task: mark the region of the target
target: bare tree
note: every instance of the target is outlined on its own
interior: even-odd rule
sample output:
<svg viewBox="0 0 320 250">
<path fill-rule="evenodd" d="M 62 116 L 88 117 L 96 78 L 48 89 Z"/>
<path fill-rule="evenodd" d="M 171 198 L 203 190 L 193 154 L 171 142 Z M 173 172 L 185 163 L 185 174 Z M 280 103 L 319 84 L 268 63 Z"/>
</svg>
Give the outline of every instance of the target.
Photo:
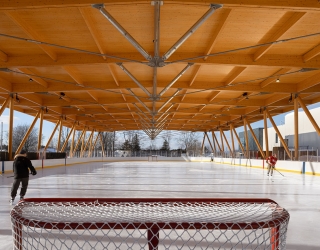
<svg viewBox="0 0 320 250">
<path fill-rule="evenodd" d="M 181 147 L 184 148 L 185 148 L 186 151 L 191 150 L 195 151 L 202 147 L 199 141 L 198 140 L 198 134 L 195 132 L 188 132 L 182 131 L 184 132 L 181 132 L 178 138 L 178 141 Z"/>
<path fill-rule="evenodd" d="M 19 125 L 13 128 L 12 151 L 13 149 L 14 153 L 16 151 L 27 132 L 30 126 L 31 125 L 25 124 L 21 125 Z M 38 128 L 33 128 L 33 129 L 25 142 L 23 146 L 23 149 L 30 152 L 31 151 L 37 151 L 38 139 Z M 8 132 L 6 135 L 6 139 L 8 142 Z M 42 141 L 44 138 L 44 136 L 42 136 Z"/>
<path fill-rule="evenodd" d="M 115 132 L 102 132 L 102 141 L 104 148 L 105 151 L 110 153 L 107 154 L 109 155 L 116 149 L 114 149 L 116 141 L 117 141 L 117 137 Z M 101 144 L 100 140 L 99 139 L 99 144 Z"/>
</svg>

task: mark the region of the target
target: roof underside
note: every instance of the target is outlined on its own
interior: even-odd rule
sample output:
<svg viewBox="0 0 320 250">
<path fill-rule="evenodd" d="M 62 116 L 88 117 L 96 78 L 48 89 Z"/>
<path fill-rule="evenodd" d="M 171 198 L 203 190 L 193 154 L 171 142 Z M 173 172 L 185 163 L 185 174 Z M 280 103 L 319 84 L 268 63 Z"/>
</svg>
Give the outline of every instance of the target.
<svg viewBox="0 0 320 250">
<path fill-rule="evenodd" d="M 0 8 L 0 102 L 4 102 L 10 95 L 15 99 L 14 110 L 35 116 L 41 108 L 45 110 L 44 119 L 55 123 L 63 116 L 63 126 L 72 127 L 75 123 L 77 130 L 87 129 L 97 131 L 144 130 L 152 139 L 162 130 L 206 131 L 219 130 L 229 130 L 230 123 L 235 127 L 243 126 L 243 118 L 252 123 L 263 119 L 263 110 L 267 108 L 271 115 L 277 115 L 293 109 L 293 102 L 288 101 L 290 97 L 298 94 L 306 105 L 320 102 L 320 1 L 237 0 L 221 0 L 222 7 L 202 0 L 186 1 L 105 1 L 103 5 L 91 5 L 98 3 L 88 0 L 62 0 L 41 1 L 23 0 L 17 1 L 1 0 Z"/>
</svg>

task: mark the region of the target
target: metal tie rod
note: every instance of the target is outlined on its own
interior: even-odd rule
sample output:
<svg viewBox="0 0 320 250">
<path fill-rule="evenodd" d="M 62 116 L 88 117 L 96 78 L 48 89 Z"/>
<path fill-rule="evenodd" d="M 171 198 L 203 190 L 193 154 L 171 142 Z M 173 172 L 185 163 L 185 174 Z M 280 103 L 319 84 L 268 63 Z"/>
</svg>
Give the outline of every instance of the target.
<svg viewBox="0 0 320 250">
<path fill-rule="evenodd" d="M 210 4 L 210 8 L 194 25 L 177 41 L 162 57 L 162 58 L 164 61 L 168 59 L 186 40 L 202 25 L 202 23 L 206 21 L 211 15 L 214 11 L 222 7 L 224 5 L 218 4 Z"/>
<path fill-rule="evenodd" d="M 117 63 L 117 64 L 132 80 L 148 95 L 148 97 L 151 97 L 151 95 L 149 91 L 133 76 L 123 65 L 122 63 Z"/>
<path fill-rule="evenodd" d="M 173 79 L 170 84 L 167 85 L 159 94 L 159 96 L 162 96 L 177 80 L 193 65 L 193 63 L 188 63 L 188 65 Z"/>
<path fill-rule="evenodd" d="M 126 30 L 112 17 L 110 13 L 108 13 L 104 7 L 104 4 L 100 3 L 102 4 L 92 4 L 92 7 L 98 9 L 103 16 L 106 17 L 109 22 L 126 38 L 148 61 L 152 59 L 152 56 L 147 53 L 142 47 Z"/>
</svg>

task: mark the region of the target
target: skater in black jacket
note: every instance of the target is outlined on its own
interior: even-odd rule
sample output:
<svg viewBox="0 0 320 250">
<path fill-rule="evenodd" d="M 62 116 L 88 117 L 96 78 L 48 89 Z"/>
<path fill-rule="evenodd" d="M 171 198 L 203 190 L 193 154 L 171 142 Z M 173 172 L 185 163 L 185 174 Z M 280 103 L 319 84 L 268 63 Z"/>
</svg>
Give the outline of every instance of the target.
<svg viewBox="0 0 320 250">
<path fill-rule="evenodd" d="M 21 150 L 20 153 L 15 156 L 14 159 L 13 165 L 14 179 L 11 190 L 11 195 L 10 204 L 12 205 L 17 193 L 17 191 L 20 185 L 21 182 L 22 185 L 20 191 L 20 200 L 22 200 L 26 194 L 29 180 L 29 169 L 32 175 L 36 175 L 37 173 L 31 162 L 27 157 L 27 153 L 25 150 Z"/>
</svg>

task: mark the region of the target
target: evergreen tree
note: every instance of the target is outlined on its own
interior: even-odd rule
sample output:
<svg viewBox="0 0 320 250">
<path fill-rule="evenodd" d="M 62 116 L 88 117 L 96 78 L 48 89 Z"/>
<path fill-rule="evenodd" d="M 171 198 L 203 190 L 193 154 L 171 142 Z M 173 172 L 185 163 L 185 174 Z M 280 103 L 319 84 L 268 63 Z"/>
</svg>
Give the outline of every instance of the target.
<svg viewBox="0 0 320 250">
<path fill-rule="evenodd" d="M 139 137 L 137 136 L 139 135 L 135 134 L 132 140 L 132 150 L 133 152 L 137 152 L 141 150 Z"/>
<path fill-rule="evenodd" d="M 168 151 L 170 150 L 169 142 L 165 139 L 161 148 L 161 150 Z"/>
<path fill-rule="evenodd" d="M 122 150 L 131 150 L 131 146 L 132 146 L 129 141 L 130 140 L 124 140 L 126 141 L 122 144 L 121 149 Z"/>
</svg>

